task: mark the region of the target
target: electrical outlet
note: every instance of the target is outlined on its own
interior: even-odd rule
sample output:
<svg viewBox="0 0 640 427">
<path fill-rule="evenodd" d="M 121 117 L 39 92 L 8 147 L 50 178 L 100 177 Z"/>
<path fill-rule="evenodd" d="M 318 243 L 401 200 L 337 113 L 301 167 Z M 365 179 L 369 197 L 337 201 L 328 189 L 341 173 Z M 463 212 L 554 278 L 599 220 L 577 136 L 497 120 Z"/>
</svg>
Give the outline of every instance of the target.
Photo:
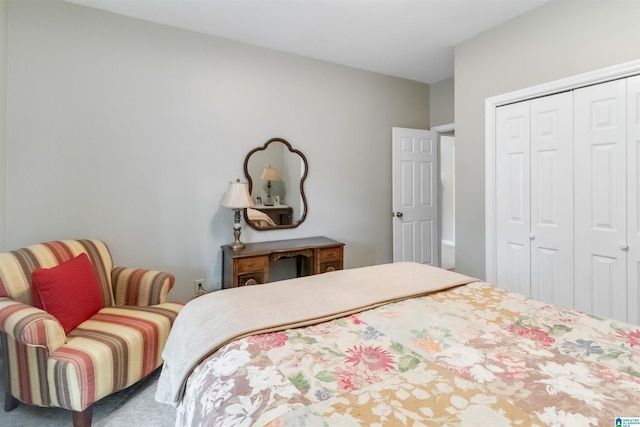
<svg viewBox="0 0 640 427">
<path fill-rule="evenodd" d="M 204 279 L 197 279 L 199 280 L 195 280 L 194 285 L 195 283 L 195 294 L 197 294 L 200 292 L 206 292 L 204 288 Z"/>
</svg>

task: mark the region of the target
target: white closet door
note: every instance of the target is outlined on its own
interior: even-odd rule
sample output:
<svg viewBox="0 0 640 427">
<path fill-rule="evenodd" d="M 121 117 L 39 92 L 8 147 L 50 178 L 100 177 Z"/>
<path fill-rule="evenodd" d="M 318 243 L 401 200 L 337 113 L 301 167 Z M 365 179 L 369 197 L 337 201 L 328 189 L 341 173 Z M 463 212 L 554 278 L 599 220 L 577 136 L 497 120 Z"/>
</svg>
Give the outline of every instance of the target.
<svg viewBox="0 0 640 427">
<path fill-rule="evenodd" d="M 628 264 L 628 298 L 627 311 L 628 322 L 638 325 L 640 321 L 639 309 L 640 305 L 640 187 L 640 76 L 636 76 L 627 79 L 627 168 L 628 237 L 629 241 Z"/>
<path fill-rule="evenodd" d="M 496 192 L 498 196 L 496 203 L 496 244 L 497 266 L 496 284 L 506 289 L 525 294 L 530 296 L 530 243 L 529 239 L 530 221 L 530 102 L 523 102 L 498 108 L 496 116 L 496 165 Z"/>
<path fill-rule="evenodd" d="M 531 297 L 568 307 L 572 307 L 574 303 L 573 252 L 573 122 L 573 95 L 569 92 L 531 100 Z"/>
<path fill-rule="evenodd" d="M 575 281 L 576 285 L 575 308 L 590 313 L 620 319 L 626 319 L 627 298 L 626 291 L 627 274 L 626 261 L 627 256 L 626 221 L 626 81 L 620 80 L 574 90 L 575 128 L 574 158 L 575 176 Z"/>
</svg>

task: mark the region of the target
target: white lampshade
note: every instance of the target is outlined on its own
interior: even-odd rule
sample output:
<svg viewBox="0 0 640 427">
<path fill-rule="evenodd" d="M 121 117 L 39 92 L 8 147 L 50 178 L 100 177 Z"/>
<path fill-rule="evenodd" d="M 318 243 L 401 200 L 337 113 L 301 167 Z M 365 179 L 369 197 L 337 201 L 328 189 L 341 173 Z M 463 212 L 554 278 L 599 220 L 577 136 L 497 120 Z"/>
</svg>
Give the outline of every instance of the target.
<svg viewBox="0 0 640 427">
<path fill-rule="evenodd" d="M 253 205 L 248 189 L 248 182 L 242 182 L 238 179 L 234 182 L 230 182 L 227 190 L 221 203 L 221 206 L 231 208 L 238 209 L 250 207 Z"/>
<path fill-rule="evenodd" d="M 264 168 L 262 172 L 262 174 L 260 178 L 262 180 L 272 181 L 276 181 L 280 180 L 279 173 L 278 175 L 277 169 L 273 168 L 270 164 L 269 166 Z"/>
</svg>

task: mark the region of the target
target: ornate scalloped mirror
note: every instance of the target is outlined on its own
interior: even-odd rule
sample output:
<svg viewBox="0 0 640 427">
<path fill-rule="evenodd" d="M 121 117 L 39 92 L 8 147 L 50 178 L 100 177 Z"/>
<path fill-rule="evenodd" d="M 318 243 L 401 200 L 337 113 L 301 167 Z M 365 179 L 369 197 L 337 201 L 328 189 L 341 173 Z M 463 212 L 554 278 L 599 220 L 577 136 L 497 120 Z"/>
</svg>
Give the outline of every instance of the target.
<svg viewBox="0 0 640 427">
<path fill-rule="evenodd" d="M 249 189 L 254 206 L 244 210 L 245 221 L 253 228 L 257 230 L 266 230 L 292 228 L 296 227 L 304 221 L 308 212 L 306 197 L 304 191 L 304 183 L 308 170 L 307 160 L 303 153 L 295 149 L 285 140 L 281 138 L 272 138 L 261 147 L 255 148 L 247 154 L 244 163 L 244 172 L 248 181 Z"/>
</svg>

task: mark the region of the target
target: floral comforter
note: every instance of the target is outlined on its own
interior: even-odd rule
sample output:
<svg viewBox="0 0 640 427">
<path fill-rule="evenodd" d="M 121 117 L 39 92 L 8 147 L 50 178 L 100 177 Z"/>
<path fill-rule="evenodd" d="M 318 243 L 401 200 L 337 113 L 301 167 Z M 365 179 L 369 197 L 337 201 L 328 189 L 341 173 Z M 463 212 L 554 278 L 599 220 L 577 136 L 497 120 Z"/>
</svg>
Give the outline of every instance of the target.
<svg viewBox="0 0 640 427">
<path fill-rule="evenodd" d="M 427 296 L 401 301 L 317 325 L 243 338 L 225 346 L 202 362 L 190 376 L 176 419 L 176 426 L 569 426 L 614 426 L 616 417 L 640 417 L 640 327 L 600 318 L 536 301 L 481 282 L 474 283 Z"/>
</svg>

